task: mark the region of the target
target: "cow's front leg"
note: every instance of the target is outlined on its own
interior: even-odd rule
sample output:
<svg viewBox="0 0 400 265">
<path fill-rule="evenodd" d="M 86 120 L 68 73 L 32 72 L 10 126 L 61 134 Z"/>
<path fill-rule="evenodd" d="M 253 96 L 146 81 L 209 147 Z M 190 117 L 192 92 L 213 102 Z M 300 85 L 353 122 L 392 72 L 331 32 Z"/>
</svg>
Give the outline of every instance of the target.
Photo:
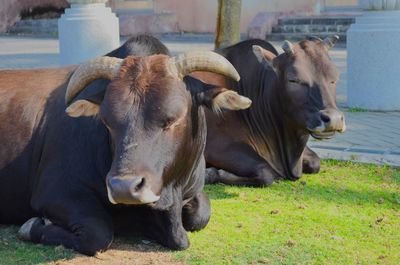
<svg viewBox="0 0 400 265">
<path fill-rule="evenodd" d="M 164 246 L 176 250 L 185 249 L 189 247 L 189 241 L 186 230 L 184 229 L 182 219 L 182 208 L 183 206 L 180 191 L 177 191 L 170 186 L 162 191 L 168 194 L 162 195 L 160 200 L 154 206 L 146 205 L 126 207 L 117 209 L 116 208 L 112 215 L 114 220 L 116 235 L 124 237 L 145 237 L 151 239 Z"/>
<path fill-rule="evenodd" d="M 208 168 L 206 172 L 206 183 L 214 183 L 218 182 L 230 185 L 261 186 L 267 186 L 273 183 L 274 180 L 279 177 L 270 165 L 260 156 L 256 152 L 253 148 L 246 144 L 240 143 L 231 143 L 226 147 L 219 147 L 219 149 L 206 152 L 206 160 L 209 166 L 212 166 L 216 168 Z"/>
<path fill-rule="evenodd" d="M 162 228 L 162 232 L 159 236 L 157 240 L 163 245 L 169 248 L 176 250 L 181 250 L 185 249 L 189 247 L 189 241 L 187 233 L 183 226 L 182 217 L 182 201 L 175 201 L 174 205 L 173 205 L 167 210 L 157 210 L 157 214 L 159 222 L 159 224 Z"/>
<path fill-rule="evenodd" d="M 254 169 L 254 172 L 249 175 L 254 177 L 246 177 L 241 175 L 237 175 L 227 171 L 223 169 L 209 168 L 206 171 L 206 180 L 213 180 L 211 183 L 221 183 L 229 185 L 250 186 L 262 187 L 271 185 L 275 179 L 272 175 L 271 170 L 267 167 L 263 167 L 260 169 Z"/>
<path fill-rule="evenodd" d="M 28 240 L 36 243 L 40 243 L 46 245 L 62 245 L 67 248 L 73 249 L 83 254 L 92 256 L 96 254 L 96 252 L 102 251 L 108 248 L 113 239 L 113 232 L 112 223 L 108 220 L 96 218 L 83 218 L 80 220 L 76 220 L 76 223 L 67 229 L 40 218 L 36 217 L 31 219 L 22 225 L 19 231 L 19 235 L 21 239 Z"/>
<path fill-rule="evenodd" d="M 193 198 L 183 206 L 182 213 L 182 217 L 183 225 L 186 231 L 197 231 L 203 229 L 208 223 L 210 218 L 211 212 L 210 201 L 208 197 L 201 191 Z"/>
<path fill-rule="evenodd" d="M 302 163 L 303 169 L 303 173 L 314 174 L 319 172 L 320 168 L 320 159 L 317 154 L 313 151 L 307 146 L 306 146 L 303 152 L 303 159 Z"/>
</svg>

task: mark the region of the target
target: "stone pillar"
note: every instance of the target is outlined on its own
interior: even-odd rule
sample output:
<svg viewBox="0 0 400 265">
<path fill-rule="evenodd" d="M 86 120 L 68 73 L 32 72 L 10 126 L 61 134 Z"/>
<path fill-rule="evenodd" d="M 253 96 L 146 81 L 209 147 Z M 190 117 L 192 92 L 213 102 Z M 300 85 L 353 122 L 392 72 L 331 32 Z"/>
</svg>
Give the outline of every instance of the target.
<svg viewBox="0 0 400 265">
<path fill-rule="evenodd" d="M 316 0 L 314 6 L 313 11 L 314 15 L 321 15 L 322 5 L 321 0 Z"/>
<path fill-rule="evenodd" d="M 356 23 L 351 26 L 347 33 L 347 63 L 348 67 L 347 78 L 347 98 L 349 107 L 357 107 L 372 110 L 392 111 L 396 110 L 400 110 L 400 42 L 400 0 L 359 0 L 360 6 L 365 9 L 363 16 L 356 18 Z"/>
<path fill-rule="evenodd" d="M 242 6 L 242 0 L 218 0 L 218 10 L 216 30 L 215 39 L 215 48 L 221 48 L 229 46 L 234 44 L 240 41 L 240 18 Z"/>
<path fill-rule="evenodd" d="M 71 8 L 65 10 L 65 12 L 58 21 L 59 37 L 60 61 L 61 65 L 77 64 L 102 55 L 118 47 L 120 43 L 119 34 L 119 24 L 118 19 L 110 9 L 104 5 L 107 0 L 67 0 L 71 4 Z"/>
</svg>

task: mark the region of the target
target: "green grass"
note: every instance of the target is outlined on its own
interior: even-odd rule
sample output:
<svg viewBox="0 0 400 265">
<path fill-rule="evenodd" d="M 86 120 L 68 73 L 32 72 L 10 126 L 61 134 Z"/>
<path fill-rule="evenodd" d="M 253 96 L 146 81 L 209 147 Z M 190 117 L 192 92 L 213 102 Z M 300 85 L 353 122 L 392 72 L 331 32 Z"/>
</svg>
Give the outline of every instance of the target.
<svg viewBox="0 0 400 265">
<path fill-rule="evenodd" d="M 0 265 L 12 265 L 43 264 L 49 261 L 57 260 L 61 260 L 72 257 L 74 253 L 70 250 L 68 250 L 62 247 L 53 247 L 49 246 L 37 245 L 20 241 L 17 237 L 18 228 L 14 226 L 0 226 Z"/>
<path fill-rule="evenodd" d="M 351 107 L 353 108 L 349 108 L 348 107 L 347 112 L 355 113 L 360 112 L 368 112 L 368 110 L 366 109 L 361 108 L 357 107 Z"/>
<path fill-rule="evenodd" d="M 191 249 L 176 254 L 178 258 L 185 260 L 191 264 L 394 264 L 400 264 L 400 170 L 377 166 L 329 161 L 323 163 L 321 173 L 316 175 L 307 175 L 297 182 L 281 182 L 264 189 L 236 187 L 217 185 L 207 186 L 206 190 L 212 200 L 212 220 L 205 230 L 191 235 Z"/>
<path fill-rule="evenodd" d="M 320 174 L 303 176 L 301 180 L 296 182 L 283 181 L 266 188 L 250 188 L 219 185 L 209 185 L 205 188 L 212 201 L 212 215 L 210 223 L 205 230 L 190 234 L 191 246 L 188 250 L 173 253 L 173 258 L 191 264 L 340 264 L 400 264 L 400 169 L 333 161 L 323 161 Z M 0 264 L 45 264 L 49 261 L 71 258 L 75 253 L 61 248 L 48 247 L 21 242 L 15 238 L 16 228 L 12 227 L 0 226 Z"/>
</svg>

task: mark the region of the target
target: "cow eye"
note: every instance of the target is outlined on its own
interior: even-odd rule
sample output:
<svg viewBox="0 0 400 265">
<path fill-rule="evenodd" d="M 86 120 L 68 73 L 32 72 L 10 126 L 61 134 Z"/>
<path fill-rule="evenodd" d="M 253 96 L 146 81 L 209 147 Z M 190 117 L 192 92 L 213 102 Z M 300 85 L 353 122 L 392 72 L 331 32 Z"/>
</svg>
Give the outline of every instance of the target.
<svg viewBox="0 0 400 265">
<path fill-rule="evenodd" d="M 331 81 L 331 84 L 334 85 L 336 84 L 336 81 Z"/>
<path fill-rule="evenodd" d="M 171 118 L 167 118 L 162 122 L 161 127 L 164 131 L 165 130 L 169 129 L 172 124 L 174 123 L 175 119 Z"/>
<path fill-rule="evenodd" d="M 302 81 L 298 79 L 289 79 L 289 81 L 288 79 L 289 83 L 297 84 L 305 87 L 309 87 L 309 84 L 306 82 Z"/>
</svg>

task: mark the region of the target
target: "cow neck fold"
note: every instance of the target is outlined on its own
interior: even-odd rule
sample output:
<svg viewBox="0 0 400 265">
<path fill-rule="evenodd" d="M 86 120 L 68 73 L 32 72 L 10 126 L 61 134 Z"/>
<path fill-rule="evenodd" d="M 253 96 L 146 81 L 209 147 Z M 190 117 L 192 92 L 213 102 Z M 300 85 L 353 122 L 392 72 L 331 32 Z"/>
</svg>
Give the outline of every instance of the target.
<svg viewBox="0 0 400 265">
<path fill-rule="evenodd" d="M 182 206 L 186 204 L 191 199 L 203 188 L 205 179 L 204 180 L 205 169 L 204 152 L 207 132 L 205 116 L 203 109 L 200 108 L 194 104 L 191 108 L 191 125 L 189 129 L 190 133 L 184 137 L 188 140 L 184 143 L 185 149 L 178 156 L 177 161 L 185 161 L 185 163 L 179 163 L 174 165 L 169 173 L 173 179 L 163 191 L 159 202 L 155 205 L 154 209 L 162 210 L 171 207 L 174 202 L 175 202 L 171 196 L 175 193 L 179 192 L 183 201 Z M 192 165 L 189 167 L 185 166 L 187 165 Z"/>
<path fill-rule="evenodd" d="M 204 111 L 202 107 L 198 108 L 192 107 L 192 120 L 194 128 L 193 129 L 197 131 L 193 136 L 194 138 L 193 140 L 195 149 L 191 148 L 188 153 L 191 160 L 193 161 L 192 166 L 188 172 L 188 176 L 182 184 L 183 188 L 183 198 L 185 202 L 197 194 L 199 190 L 202 190 L 205 180 L 205 165 L 204 152 L 206 144 L 206 138 L 207 132 L 206 121 Z"/>
<path fill-rule="evenodd" d="M 245 111 L 240 112 L 243 119 L 249 131 L 249 139 L 250 143 L 259 155 L 263 157 L 274 171 L 278 178 L 295 179 L 300 178 L 302 171 L 302 154 L 308 140 L 308 136 L 303 132 L 292 125 L 284 110 L 282 94 L 283 88 L 278 84 L 282 84 L 272 69 L 266 69 L 260 64 L 256 71 L 252 71 L 251 75 L 247 78 L 243 78 L 239 83 L 238 88 L 238 92 L 251 98 L 253 102 L 252 107 Z"/>
<path fill-rule="evenodd" d="M 205 165 L 199 165 L 202 161 L 204 164 L 204 151 L 206 142 L 206 138 L 207 130 L 205 117 L 204 110 L 200 107 L 193 105 L 191 109 L 192 131 L 191 138 L 192 136 L 192 144 L 187 146 L 190 147 L 186 150 L 185 155 L 186 156 L 181 158 L 185 160 L 190 160 L 192 167 L 185 170 L 186 174 L 186 178 L 181 179 L 181 184 L 183 188 L 183 199 L 187 199 L 191 197 L 195 196 L 199 189 L 202 189 L 204 182 L 204 173 L 200 172 L 196 172 L 199 168 L 205 170 Z M 202 174 L 199 176 L 198 174 Z"/>
</svg>

